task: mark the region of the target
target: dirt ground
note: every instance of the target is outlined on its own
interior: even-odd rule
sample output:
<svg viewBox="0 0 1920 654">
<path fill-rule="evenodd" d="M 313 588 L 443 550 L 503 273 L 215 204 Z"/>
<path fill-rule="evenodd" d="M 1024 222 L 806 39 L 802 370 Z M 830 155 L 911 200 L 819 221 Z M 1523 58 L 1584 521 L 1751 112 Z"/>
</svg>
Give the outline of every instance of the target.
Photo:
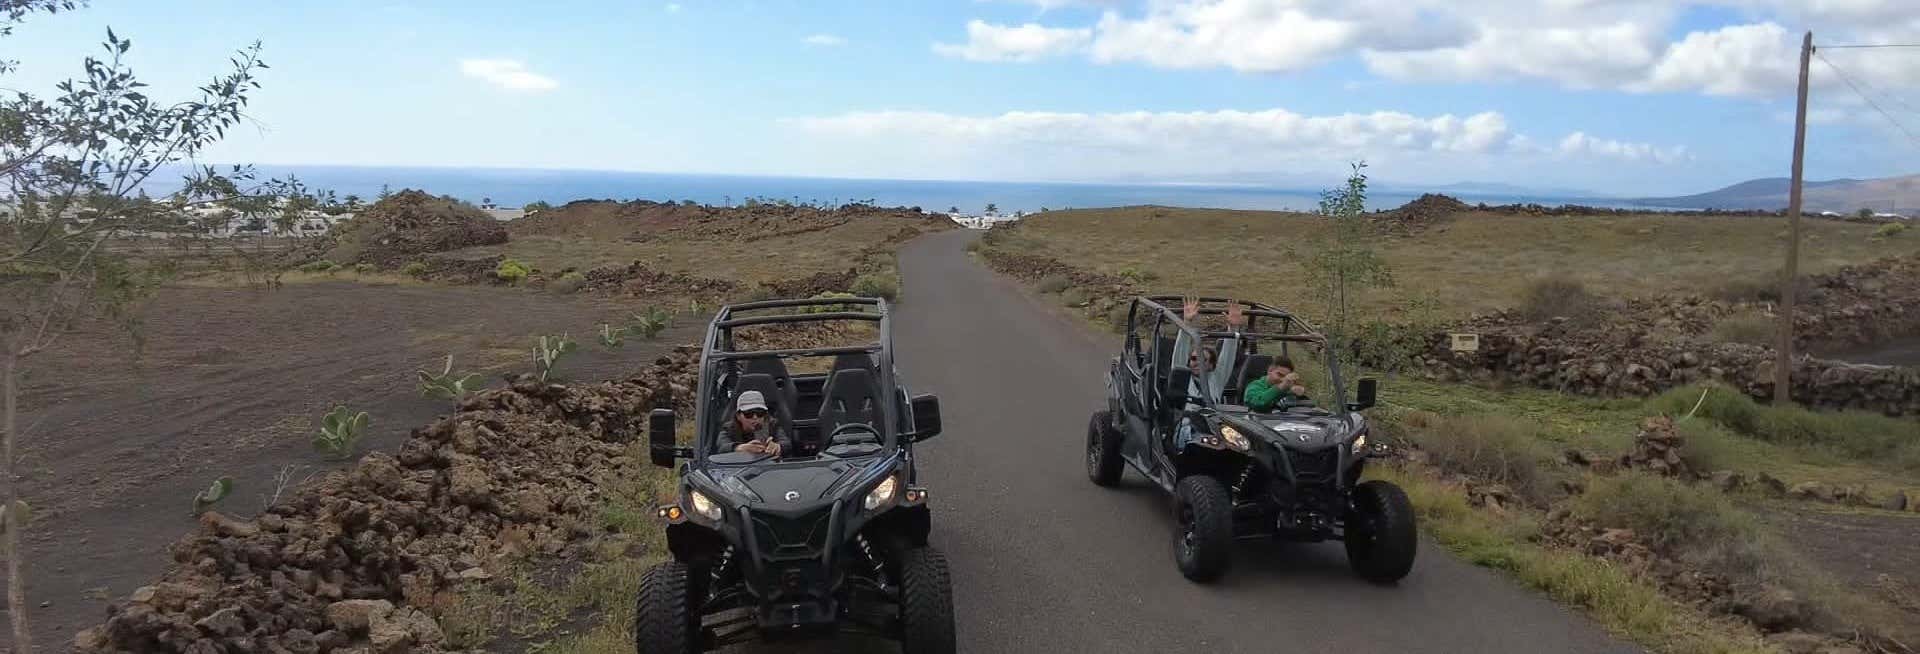
<svg viewBox="0 0 1920 654">
<path fill-rule="evenodd" d="M 1920 546 L 1920 515 L 1860 509 L 1844 509 L 1796 503 L 1779 505 L 1761 513 L 1765 521 L 1816 568 L 1830 576 L 1842 594 L 1853 595 L 1855 600 L 1873 600 L 1848 607 L 1853 610 L 1885 612 L 1873 622 L 1887 626 L 1891 635 L 1911 644 L 1920 638 Z"/>
<path fill-rule="evenodd" d="M 492 384 L 503 374 L 531 370 L 530 343 L 536 334 L 570 332 L 581 346 L 556 374 L 581 381 L 616 378 L 642 367 L 670 345 L 698 340 L 700 319 L 682 318 L 656 341 L 630 340 L 624 349 L 608 351 L 596 340 L 599 322 L 621 322 L 642 304 L 634 299 L 551 295 L 518 289 L 424 286 L 371 286 L 347 281 L 289 285 L 277 291 L 211 288 L 164 289 L 143 313 L 144 352 L 137 358 L 126 334 L 92 329 L 31 360 L 26 387 L 21 486 L 35 512 L 27 534 L 29 590 L 37 639 L 44 651 L 60 651 L 75 632 L 101 621 L 108 597 L 121 597 L 158 576 L 167 563 L 166 547 L 195 526 L 189 511 L 193 495 L 223 474 L 235 478 L 235 492 L 218 509 L 247 516 L 268 505 L 283 470 L 292 484 L 340 464 L 323 458 L 309 444 L 321 416 L 335 403 L 370 412 L 371 425 L 360 451 L 391 448 L 410 430 L 449 410 L 450 402 L 419 395 L 415 369 L 438 369 L 445 354 L 455 354 L 457 370 L 481 371 Z"/>
</svg>

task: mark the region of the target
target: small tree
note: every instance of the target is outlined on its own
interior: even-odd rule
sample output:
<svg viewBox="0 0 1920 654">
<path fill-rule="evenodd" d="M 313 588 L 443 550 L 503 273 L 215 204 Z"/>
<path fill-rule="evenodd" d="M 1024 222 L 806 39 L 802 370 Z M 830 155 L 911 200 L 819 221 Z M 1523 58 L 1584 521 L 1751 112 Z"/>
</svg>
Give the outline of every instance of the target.
<svg viewBox="0 0 1920 654">
<path fill-rule="evenodd" d="M 0 505 L 13 510 L 3 528 L 14 651 L 34 652 L 27 616 L 26 586 L 14 465 L 19 459 L 21 401 L 18 384 L 26 366 L 82 319 L 104 318 L 136 334 L 137 304 L 169 273 L 166 266 L 119 256 L 108 243 L 129 232 L 190 231 L 205 227 L 188 210 L 206 206 L 237 207 L 252 212 L 241 217 L 262 223 L 282 217 L 286 225 L 313 201 L 290 182 L 256 182 L 250 168 L 191 167 L 180 190 L 159 201 L 139 197 L 139 192 L 161 169 L 194 160 L 242 120 L 258 72 L 266 68 L 257 43 L 236 53 L 231 69 L 199 88 L 198 96 L 177 103 L 157 100 L 124 62 L 133 44 L 109 30 L 101 54 L 83 60 L 84 77 L 58 83 L 50 99 L 17 90 L 0 100 L 0 451 Z M 0 37 L 32 13 L 73 9 L 76 0 L 0 0 Z M 0 63 L 0 75 L 13 69 L 12 63 Z M 304 200 L 283 202 L 297 192 Z"/>
<path fill-rule="evenodd" d="M 957 214 L 961 213 L 960 209 L 956 206 L 950 206 L 948 213 L 951 214 Z"/>
<path fill-rule="evenodd" d="M 1351 311 L 1367 290 L 1393 286 L 1393 278 L 1387 265 L 1369 246 L 1370 235 L 1364 212 L 1367 183 L 1364 162 L 1352 163 L 1349 177 L 1343 187 L 1323 191 L 1317 213 L 1333 223 L 1330 235 L 1305 262 L 1306 280 L 1314 296 L 1326 309 L 1321 323 L 1335 349 L 1344 348 L 1356 325 Z"/>
<path fill-rule="evenodd" d="M 998 209 L 997 204 L 989 202 L 986 206 L 984 210 L 986 214 L 998 214 Z"/>
<path fill-rule="evenodd" d="M 523 205 L 523 212 L 530 215 L 536 213 L 549 210 L 553 208 L 548 202 L 542 201 L 537 201 Z"/>
<path fill-rule="evenodd" d="M 354 194 L 349 194 L 344 197 L 343 201 L 346 208 L 351 211 L 356 211 L 360 209 L 362 205 L 362 198 Z"/>
<path fill-rule="evenodd" d="M 1869 220 L 1874 217 L 1875 213 L 1871 208 L 1861 207 L 1856 213 L 1857 217 L 1864 220 Z"/>
</svg>

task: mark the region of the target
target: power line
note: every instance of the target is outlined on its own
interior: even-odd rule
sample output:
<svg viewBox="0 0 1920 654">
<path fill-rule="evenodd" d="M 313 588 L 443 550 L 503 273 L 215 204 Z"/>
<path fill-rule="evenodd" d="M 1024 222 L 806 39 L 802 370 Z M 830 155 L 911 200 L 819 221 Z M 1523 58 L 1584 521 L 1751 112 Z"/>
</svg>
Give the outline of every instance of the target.
<svg viewBox="0 0 1920 654">
<path fill-rule="evenodd" d="M 1816 46 L 1816 50 L 1829 49 L 1864 49 L 1887 48 L 1920 48 L 1920 43 L 1913 44 L 1852 44 L 1830 45 L 1820 45 Z"/>
<path fill-rule="evenodd" d="M 1883 109 L 1867 94 L 1860 89 L 1851 76 L 1820 54 L 1816 48 L 1814 55 L 1836 72 L 1844 82 L 1872 108 L 1884 117 L 1911 140 L 1916 146 L 1920 146 L 1920 136 L 1917 136 L 1889 113 Z"/>
</svg>

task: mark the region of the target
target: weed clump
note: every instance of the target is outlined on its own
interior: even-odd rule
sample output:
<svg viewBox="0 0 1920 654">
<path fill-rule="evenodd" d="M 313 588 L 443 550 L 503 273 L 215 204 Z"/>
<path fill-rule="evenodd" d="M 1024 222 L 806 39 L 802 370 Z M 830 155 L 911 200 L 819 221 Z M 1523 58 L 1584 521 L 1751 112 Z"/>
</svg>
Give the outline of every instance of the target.
<svg viewBox="0 0 1920 654">
<path fill-rule="evenodd" d="M 1422 413 L 1399 421 L 1400 436 L 1416 444 L 1445 470 L 1506 485 L 1519 496 L 1535 504 L 1546 504 L 1553 490 L 1553 478 L 1548 468 L 1551 455 L 1534 427 L 1522 421 L 1502 416 L 1444 416 Z"/>
<path fill-rule="evenodd" d="M 555 293 L 562 294 L 571 294 L 577 292 L 586 285 L 587 281 L 582 273 L 575 271 L 566 273 L 549 285 L 549 289 Z"/>
<path fill-rule="evenodd" d="M 1523 290 L 1519 309 L 1522 315 L 1531 320 L 1546 320 L 1560 317 L 1575 319 L 1587 317 L 1598 307 L 1599 301 L 1579 280 L 1563 274 L 1557 274 L 1533 280 Z"/>
<path fill-rule="evenodd" d="M 526 279 L 532 272 L 531 267 L 515 259 L 505 259 L 496 267 L 495 276 L 510 285 L 517 285 Z"/>
<path fill-rule="evenodd" d="M 1042 293 L 1056 293 L 1066 290 L 1071 284 L 1070 279 L 1065 275 L 1056 273 L 1047 275 L 1041 278 L 1035 289 Z"/>
<path fill-rule="evenodd" d="M 892 274 L 868 273 L 859 276 L 853 283 L 850 289 L 853 295 L 864 297 L 882 297 L 890 302 L 897 300 L 899 293 L 898 283 Z"/>
</svg>

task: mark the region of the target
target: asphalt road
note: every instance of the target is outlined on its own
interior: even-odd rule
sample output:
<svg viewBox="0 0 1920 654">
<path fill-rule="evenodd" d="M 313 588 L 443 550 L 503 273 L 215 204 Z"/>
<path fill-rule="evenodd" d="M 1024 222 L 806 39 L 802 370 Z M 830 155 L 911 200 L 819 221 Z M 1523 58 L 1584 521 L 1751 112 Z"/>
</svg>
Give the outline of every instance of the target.
<svg viewBox="0 0 1920 654">
<path fill-rule="evenodd" d="M 1097 488 L 1084 476 L 1083 442 L 1088 415 L 1102 402 L 1105 365 L 1119 339 L 1096 334 L 972 261 L 963 248 L 978 233 L 957 231 L 926 236 L 900 251 L 905 290 L 894 327 L 897 366 L 914 391 L 940 394 L 946 430 L 919 451 L 934 507 L 933 541 L 951 560 L 960 651 L 965 652 L 1413 652 L 1631 652 L 1640 650 L 1610 638 L 1597 625 L 1493 573 L 1456 560 L 1426 541 L 1413 572 L 1396 586 L 1373 586 L 1352 576 L 1339 543 L 1308 545 L 1248 541 L 1236 552 L 1232 571 L 1218 585 L 1196 586 L 1179 575 L 1172 558 L 1172 527 L 1168 500 L 1133 471 L 1118 489 Z"/>
</svg>

